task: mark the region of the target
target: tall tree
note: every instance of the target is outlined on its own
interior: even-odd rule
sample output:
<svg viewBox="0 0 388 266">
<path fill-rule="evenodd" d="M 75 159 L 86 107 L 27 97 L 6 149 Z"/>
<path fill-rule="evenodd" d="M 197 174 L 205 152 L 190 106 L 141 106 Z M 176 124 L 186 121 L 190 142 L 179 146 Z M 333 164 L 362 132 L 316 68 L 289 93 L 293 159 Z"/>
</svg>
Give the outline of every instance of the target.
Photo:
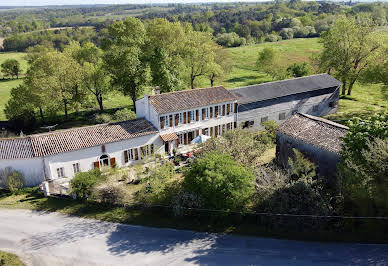
<svg viewBox="0 0 388 266">
<path fill-rule="evenodd" d="M 89 42 L 85 43 L 81 46 L 78 42 L 71 42 L 69 46 L 64 49 L 64 53 L 76 60 L 80 64 L 82 72 L 82 84 L 95 98 L 99 106 L 100 111 L 104 110 L 103 101 L 106 94 L 113 88 L 110 85 L 110 78 L 109 74 L 106 69 L 103 60 L 103 51 L 94 44 Z"/>
<path fill-rule="evenodd" d="M 105 63 L 108 70 L 112 76 L 112 84 L 118 87 L 125 95 L 129 95 L 132 100 L 135 112 L 136 112 L 136 108 L 135 104 L 136 100 L 141 94 L 145 86 L 149 80 L 149 70 L 144 53 L 144 48 L 146 36 L 146 32 L 143 24 L 139 19 L 131 17 L 121 21 L 113 23 L 109 28 L 109 37 L 104 42 L 105 53 L 104 58 Z"/>
<path fill-rule="evenodd" d="M 186 67 L 189 74 L 190 80 L 190 85 L 193 90 L 194 88 L 194 83 L 195 79 L 208 73 L 210 69 L 216 65 L 215 58 L 215 51 L 217 46 L 212 39 L 212 35 L 210 33 L 193 31 L 191 27 L 186 27 L 186 38 L 184 55 Z"/>
<path fill-rule="evenodd" d="M 271 76 L 272 80 L 276 78 L 283 78 L 285 70 L 280 64 L 280 55 L 278 50 L 274 48 L 270 47 L 265 47 L 264 49 L 260 51 L 256 62 L 257 69 Z"/>
<path fill-rule="evenodd" d="M 147 35 L 146 50 L 148 61 L 150 62 L 150 66 L 152 81 L 152 85 L 160 87 L 162 92 L 167 92 L 177 90 L 184 88 L 184 78 L 183 76 L 184 62 L 182 57 L 184 45 L 185 35 L 184 29 L 180 22 L 170 22 L 165 19 L 154 19 L 147 27 Z"/>
<path fill-rule="evenodd" d="M 375 31 L 375 26 L 367 19 L 357 21 L 353 18 L 342 17 L 335 22 L 328 32 L 322 34 L 321 41 L 324 47 L 323 51 L 319 56 L 320 69 L 332 73 L 343 82 L 342 95 L 346 94 L 350 95 L 355 82 L 359 80 L 365 69 L 381 55 L 383 44 L 383 39 L 380 33 Z"/>
<path fill-rule="evenodd" d="M 15 75 L 18 78 L 21 71 L 20 62 L 15 59 L 6 59 L 1 65 L 1 70 L 4 76 L 11 76 L 13 79 Z"/>
<path fill-rule="evenodd" d="M 79 85 L 81 76 L 80 77 L 81 72 L 79 64 L 73 59 L 59 52 L 49 52 L 35 59 L 28 71 L 26 77 L 26 85 L 32 90 L 32 94 L 37 105 L 40 109 L 42 119 L 43 117 L 43 108 L 56 102 L 62 102 L 65 117 L 68 118 L 68 112 L 71 105 L 79 102 L 82 100 L 83 92 Z"/>
<path fill-rule="evenodd" d="M 215 52 L 216 53 L 215 60 L 215 64 L 210 65 L 208 75 L 208 77 L 212 88 L 214 85 L 214 83 L 216 79 L 220 79 L 222 77 L 227 73 L 230 71 L 230 60 L 227 51 L 221 47 L 218 47 Z"/>
</svg>

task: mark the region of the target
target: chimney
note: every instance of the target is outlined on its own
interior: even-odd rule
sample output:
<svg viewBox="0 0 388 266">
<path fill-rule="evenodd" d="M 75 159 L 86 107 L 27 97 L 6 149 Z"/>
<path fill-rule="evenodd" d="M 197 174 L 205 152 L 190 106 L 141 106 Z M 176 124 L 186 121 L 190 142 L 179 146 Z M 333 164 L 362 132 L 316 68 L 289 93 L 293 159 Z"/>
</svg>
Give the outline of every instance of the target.
<svg viewBox="0 0 388 266">
<path fill-rule="evenodd" d="M 160 88 L 161 87 L 157 86 L 155 88 L 155 94 L 158 95 L 160 94 Z"/>
</svg>

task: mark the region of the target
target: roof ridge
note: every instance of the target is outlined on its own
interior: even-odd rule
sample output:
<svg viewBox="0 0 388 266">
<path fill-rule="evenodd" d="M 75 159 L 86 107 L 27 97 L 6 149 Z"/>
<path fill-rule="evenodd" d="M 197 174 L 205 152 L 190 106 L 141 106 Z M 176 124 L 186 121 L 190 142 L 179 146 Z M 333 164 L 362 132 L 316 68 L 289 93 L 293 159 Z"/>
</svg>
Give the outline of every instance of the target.
<svg viewBox="0 0 388 266">
<path fill-rule="evenodd" d="M 296 114 L 310 119 L 316 121 L 324 123 L 335 127 L 347 130 L 349 130 L 349 127 L 346 126 L 323 118 L 310 115 L 298 112 Z"/>
<path fill-rule="evenodd" d="M 331 77 L 332 76 L 327 73 L 320 73 L 316 74 L 313 74 L 308 76 L 298 77 L 297 77 L 286 79 L 274 81 L 264 82 L 256 84 L 255 84 L 244 86 L 233 88 L 230 90 L 236 90 L 238 89 L 250 87 L 257 86 L 265 84 L 269 84 L 285 82 L 287 81 L 294 80 L 304 79 L 315 76 L 327 75 Z"/>
<path fill-rule="evenodd" d="M 61 129 L 49 132 L 45 132 L 41 133 L 32 134 L 26 137 L 38 137 L 42 136 L 49 135 L 56 133 L 70 132 L 75 130 L 88 128 L 101 127 L 103 126 L 117 124 L 131 121 L 142 120 L 146 120 L 143 118 L 134 118 L 136 119 L 124 120 L 125 121 L 111 122 L 98 124 L 85 126 L 78 127 L 65 129 Z"/>
<path fill-rule="evenodd" d="M 199 90 L 209 89 L 220 88 L 225 88 L 223 89 L 228 90 L 222 85 L 218 85 L 220 86 L 209 87 L 203 88 L 187 89 L 176 91 L 167 92 L 153 95 L 149 95 L 149 97 L 153 97 L 163 95 L 179 93 L 186 92 L 194 91 Z"/>
</svg>

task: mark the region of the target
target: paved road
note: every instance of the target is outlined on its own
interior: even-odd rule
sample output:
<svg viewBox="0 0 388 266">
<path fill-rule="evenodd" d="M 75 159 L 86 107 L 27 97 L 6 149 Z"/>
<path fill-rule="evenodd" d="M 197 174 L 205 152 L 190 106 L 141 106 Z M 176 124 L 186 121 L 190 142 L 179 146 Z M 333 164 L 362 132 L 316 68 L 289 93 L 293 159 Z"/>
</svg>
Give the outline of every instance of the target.
<svg viewBox="0 0 388 266">
<path fill-rule="evenodd" d="M 0 250 L 8 251 L 17 254 L 29 265 L 177 265 L 194 264 L 217 265 L 364 265 L 388 265 L 388 245 L 338 244 L 301 242 L 249 237 L 228 236 L 167 229 L 160 229 L 111 223 L 65 216 L 55 213 L 46 213 L 23 210 L 16 210 L 0 209 Z"/>
</svg>

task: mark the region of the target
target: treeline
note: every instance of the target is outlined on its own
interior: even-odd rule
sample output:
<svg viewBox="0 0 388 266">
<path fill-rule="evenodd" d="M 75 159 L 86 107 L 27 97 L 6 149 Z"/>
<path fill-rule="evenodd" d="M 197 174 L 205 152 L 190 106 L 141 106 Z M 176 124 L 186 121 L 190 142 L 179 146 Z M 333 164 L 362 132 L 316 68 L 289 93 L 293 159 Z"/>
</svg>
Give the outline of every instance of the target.
<svg viewBox="0 0 388 266">
<path fill-rule="evenodd" d="M 16 34 L 4 39 L 3 44 L 3 51 L 13 51 L 24 52 L 27 48 L 32 47 L 36 45 L 45 45 L 52 46 L 56 49 L 60 49 L 61 50 L 72 41 L 76 41 L 81 43 L 88 42 L 99 43 L 99 38 L 98 34 L 94 28 L 80 28 L 75 28 L 64 29 L 48 30 L 44 30 L 35 32 Z"/>
<path fill-rule="evenodd" d="M 274 3 L 243 3 L 190 5 L 176 4 L 154 6 L 142 5 L 98 6 L 66 8 L 35 9 L 31 11 L 10 11 L 0 18 L 0 35 L 7 36 L 16 35 L 5 39 L 5 51 L 20 51 L 32 43 L 37 43 L 43 38 L 49 40 L 56 39 L 52 34 L 32 33 L 26 37 L 18 34 L 50 27 L 77 27 L 90 26 L 95 28 L 97 33 L 106 28 L 111 24 L 128 16 L 137 16 L 146 24 L 155 18 L 165 18 L 171 22 L 190 23 L 195 31 L 210 32 L 216 39 L 217 43 L 225 47 L 235 47 L 251 43 L 274 42 L 284 39 L 307 37 L 317 37 L 323 32 L 328 30 L 338 17 L 343 15 L 357 19 L 367 17 L 377 26 L 387 25 L 387 18 L 388 4 L 381 3 L 358 4 L 351 7 L 329 2 L 303 2 L 298 0 L 284 1 L 278 1 Z"/>
<path fill-rule="evenodd" d="M 145 25 L 138 19 L 131 18 L 113 23 L 100 40 L 101 48 L 92 42 L 81 43 L 73 40 L 59 50 L 47 44 L 40 44 L 28 49 L 27 59 L 29 66 L 22 84 L 11 91 L 11 97 L 6 106 L 5 111 L 7 118 L 16 125 L 16 129 L 30 130 L 34 128 L 36 120 L 42 123 L 57 117 L 57 113 L 64 113 L 66 120 L 70 111 L 76 111 L 92 106 L 98 106 L 100 112 L 104 111 L 104 101 L 110 91 L 117 90 L 130 98 L 135 112 L 135 102 L 137 98 L 143 95 L 144 91 L 152 86 L 159 86 L 162 92 L 181 90 L 189 87 L 194 88 L 198 77 L 207 77 L 211 86 L 226 70 L 228 60 L 223 50 L 213 41 L 211 33 L 195 31 L 190 24 L 173 23 L 163 19 L 156 19 Z"/>
<path fill-rule="evenodd" d="M 204 10 L 190 12 L 180 6 L 181 13 L 175 14 L 177 12 L 172 11 L 168 14 L 151 13 L 141 16 L 142 20 L 157 17 L 165 17 L 171 21 L 179 21 L 191 23 L 196 30 L 210 32 L 215 36 L 218 43 L 226 47 L 234 47 L 250 43 L 256 43 L 266 41 L 272 42 L 284 39 L 288 39 L 304 37 L 317 37 L 323 32 L 328 30 L 338 17 L 342 15 L 350 16 L 355 18 L 368 17 L 378 26 L 386 25 L 388 5 L 383 3 L 363 4 L 357 5 L 350 8 L 335 3 L 323 2 L 304 2 L 294 0 L 287 2 L 282 2 L 250 5 L 248 4 L 241 4 L 233 6 L 226 6 L 223 8 Z"/>
</svg>

